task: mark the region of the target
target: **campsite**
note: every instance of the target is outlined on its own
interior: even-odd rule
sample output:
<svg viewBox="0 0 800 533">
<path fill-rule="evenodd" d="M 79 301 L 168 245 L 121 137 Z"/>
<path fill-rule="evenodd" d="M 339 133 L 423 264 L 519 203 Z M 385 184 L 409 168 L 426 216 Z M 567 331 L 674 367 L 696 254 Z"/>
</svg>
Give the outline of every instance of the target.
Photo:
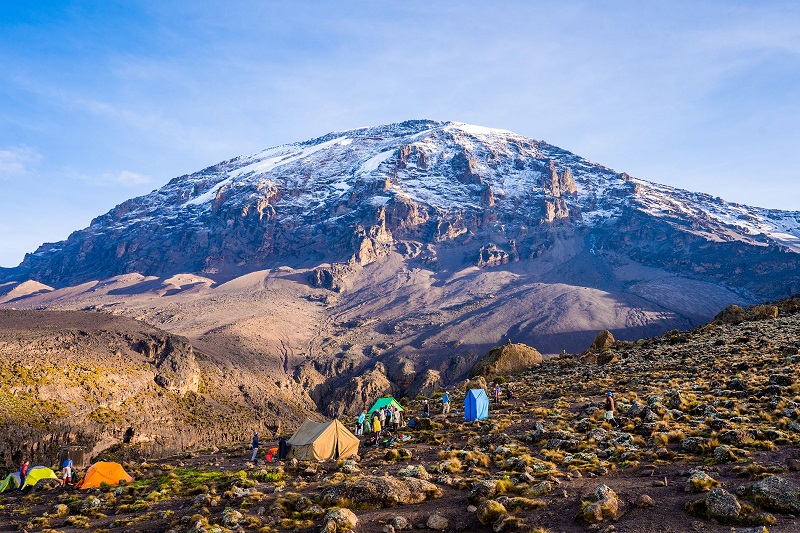
<svg viewBox="0 0 800 533">
<path fill-rule="evenodd" d="M 671 336 L 652 340 L 646 348 L 627 343 L 614 344 L 619 370 L 629 376 L 625 389 L 616 395 L 622 428 L 616 429 L 602 419 L 603 392 L 614 385 L 612 375 L 590 382 L 582 379 L 585 371 L 598 372 L 604 367 L 590 359 L 579 365 L 574 357 L 553 358 L 518 374 L 490 378 L 515 392 L 514 398 L 488 403 L 488 382 L 482 376 L 449 389 L 454 408 L 444 416 L 437 396 L 398 400 L 414 427 L 403 428 L 408 440 L 396 440 L 387 447 L 365 445 L 369 435 L 361 437 L 357 455 L 317 460 L 290 458 L 266 463 L 262 458 L 275 447 L 275 436 L 265 439 L 258 464 L 251 463 L 248 443 L 189 451 L 161 459 L 133 456 L 119 462 L 132 480 L 85 489 L 48 487 L 46 479 L 28 492 L 7 491 L 0 495 L 0 531 L 115 531 L 226 532 L 351 531 L 362 533 L 413 530 L 495 532 L 643 531 L 651 523 L 665 523 L 664 532 L 698 531 L 728 533 L 762 525 L 771 533 L 797 532 L 797 518 L 788 506 L 800 504 L 793 487 L 800 485 L 800 457 L 796 452 L 798 433 L 788 421 L 779 431 L 760 430 L 757 437 L 727 445 L 749 425 L 734 408 L 723 407 L 737 392 L 709 388 L 718 364 L 754 365 L 749 379 L 760 388 L 770 387 L 786 403 L 797 395 L 797 384 L 775 388 L 776 377 L 759 376 L 755 354 L 719 352 L 715 358 L 692 356 L 698 372 L 691 376 L 673 373 L 674 359 L 688 346 L 707 346 L 711 331 L 677 344 Z M 302 425 L 291 435 L 304 456 L 349 455 L 354 416 Z M 709 518 L 712 489 L 724 488 L 739 504 L 736 518 Z M 693 413 L 708 410 L 709 400 L 721 402 L 706 423 L 727 426 L 712 439 Z M 782 365 L 783 375 L 791 375 L 800 360 L 780 356 L 773 364 Z M 769 414 L 772 396 L 752 396 L 754 405 Z M 782 503 L 775 487 L 788 487 L 788 503 Z M 424 398 L 429 400 L 431 418 L 420 417 Z M 646 364 L 631 355 L 647 349 Z"/>
</svg>

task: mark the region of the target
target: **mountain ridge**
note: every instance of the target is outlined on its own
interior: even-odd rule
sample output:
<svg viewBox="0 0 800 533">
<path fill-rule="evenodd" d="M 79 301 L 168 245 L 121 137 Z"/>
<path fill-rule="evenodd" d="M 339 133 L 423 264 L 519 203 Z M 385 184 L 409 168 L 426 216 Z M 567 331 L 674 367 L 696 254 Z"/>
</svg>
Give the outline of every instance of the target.
<svg viewBox="0 0 800 533">
<path fill-rule="evenodd" d="M 396 237 L 453 241 L 475 233 L 477 228 L 458 216 L 474 220 L 501 239 L 517 241 L 530 228 L 568 218 L 577 228 L 593 228 L 627 214 L 625 208 L 711 241 L 730 240 L 800 252 L 800 213 L 750 208 L 705 195 L 650 183 L 593 163 L 557 147 L 505 131 L 456 123 L 421 120 L 327 134 L 304 142 L 280 145 L 249 156 L 234 157 L 190 175 L 179 176 L 151 193 L 126 201 L 92 221 L 89 227 L 75 232 L 65 241 L 44 244 L 4 278 L 30 278 L 56 287 L 133 272 L 159 275 L 205 271 L 229 279 L 246 272 L 279 265 L 282 260 L 336 262 L 356 257 L 365 241 L 375 249 Z M 182 245 L 181 259 L 172 259 L 168 253 L 145 257 L 139 251 L 149 238 L 163 251 Z M 306 241 L 305 250 L 286 250 L 286 233 L 297 235 Z M 315 238 L 320 233 L 331 235 L 334 247 Z M 148 239 L 130 238 L 130 232 L 146 232 Z M 433 231 L 425 226 L 432 221 L 446 226 Z M 510 204 L 528 202 L 525 210 Z M 345 226 L 346 234 L 330 226 Z M 253 235 L 261 229 L 270 236 Z"/>
</svg>

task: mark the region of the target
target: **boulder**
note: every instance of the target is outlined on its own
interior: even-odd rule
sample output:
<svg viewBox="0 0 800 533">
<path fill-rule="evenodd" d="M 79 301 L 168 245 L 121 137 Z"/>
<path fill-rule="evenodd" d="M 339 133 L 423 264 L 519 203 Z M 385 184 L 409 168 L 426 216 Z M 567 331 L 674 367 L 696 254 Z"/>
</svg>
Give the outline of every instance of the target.
<svg viewBox="0 0 800 533">
<path fill-rule="evenodd" d="M 394 529 L 398 531 L 412 528 L 411 527 L 411 524 L 405 517 L 401 516 L 396 516 L 391 520 L 390 524 Z"/>
<path fill-rule="evenodd" d="M 727 307 L 715 316 L 714 321 L 715 322 L 726 324 L 737 324 L 747 320 L 747 313 L 743 307 L 733 304 Z"/>
<path fill-rule="evenodd" d="M 497 488 L 497 481 L 492 479 L 484 479 L 486 480 L 481 480 L 474 483 L 471 489 L 469 499 L 473 502 L 482 501 L 491 498 L 496 494 Z"/>
<path fill-rule="evenodd" d="M 419 503 L 429 498 L 435 498 L 441 495 L 440 490 L 433 484 L 427 481 L 411 477 L 401 480 L 388 476 L 364 476 L 345 481 L 330 487 L 323 492 L 323 498 L 330 503 L 337 504 L 345 500 L 349 500 L 357 504 L 363 504 L 370 506 L 390 507 L 396 505 Z"/>
<path fill-rule="evenodd" d="M 749 491 L 753 499 L 757 504 L 766 509 L 777 512 L 797 515 L 800 514 L 800 488 L 791 484 L 783 478 L 778 476 L 772 476 L 752 483 L 749 487 Z"/>
<path fill-rule="evenodd" d="M 687 437 L 682 440 L 680 444 L 682 450 L 691 453 L 697 453 L 702 451 L 702 447 L 706 442 L 704 438 L 700 437 Z"/>
<path fill-rule="evenodd" d="M 715 487 L 719 487 L 720 483 L 714 479 L 705 472 L 699 469 L 692 470 L 692 472 L 684 488 L 685 492 L 695 493 L 708 491 Z"/>
<path fill-rule="evenodd" d="M 477 507 L 477 517 L 481 524 L 486 525 L 490 524 L 498 520 L 503 515 L 507 514 L 507 510 L 499 501 L 489 499 L 483 502 Z"/>
<path fill-rule="evenodd" d="M 450 524 L 448 519 L 436 511 L 431 515 L 426 522 L 426 526 L 430 529 L 440 531 L 448 529 Z"/>
<path fill-rule="evenodd" d="M 720 434 L 719 439 L 721 443 L 739 446 L 746 444 L 752 441 L 752 435 L 750 432 L 743 430 L 730 430 Z"/>
<path fill-rule="evenodd" d="M 358 518 L 350 509 L 344 508 L 337 509 L 331 510 L 325 515 L 324 522 L 325 526 L 328 530 L 333 529 L 334 531 L 349 530 L 355 529 L 358 524 Z M 329 524 L 335 524 L 335 528 L 329 527 Z"/>
<path fill-rule="evenodd" d="M 580 512 L 577 517 L 591 524 L 599 523 L 605 520 L 618 518 L 619 512 L 619 501 L 617 495 L 611 488 L 604 484 L 600 484 L 595 490 L 593 495 L 594 501 L 585 506 Z"/>
<path fill-rule="evenodd" d="M 735 496 L 722 488 L 714 488 L 706 495 L 705 502 L 707 516 L 724 522 L 731 521 L 739 516 L 742 509 L 741 505 Z"/>
<path fill-rule="evenodd" d="M 735 455 L 731 446 L 725 445 L 720 445 L 714 449 L 713 454 L 715 460 L 720 463 L 725 462 L 729 462 L 736 461 L 737 459 L 736 455 Z"/>
<path fill-rule="evenodd" d="M 605 350 L 609 348 L 614 344 L 615 340 L 613 335 L 609 330 L 604 330 L 599 333 L 595 338 L 588 351 L 595 352 L 599 352 Z"/>
<path fill-rule="evenodd" d="M 469 378 L 484 376 L 490 377 L 499 375 L 516 374 L 521 372 L 534 365 L 540 364 L 543 359 L 541 354 L 536 349 L 524 344 L 509 344 L 492 348 L 470 371 L 468 375 Z"/>
<path fill-rule="evenodd" d="M 597 363 L 600 365 L 604 365 L 614 363 L 619 361 L 618 357 L 614 352 L 610 350 L 604 350 L 597 354 Z"/>
</svg>

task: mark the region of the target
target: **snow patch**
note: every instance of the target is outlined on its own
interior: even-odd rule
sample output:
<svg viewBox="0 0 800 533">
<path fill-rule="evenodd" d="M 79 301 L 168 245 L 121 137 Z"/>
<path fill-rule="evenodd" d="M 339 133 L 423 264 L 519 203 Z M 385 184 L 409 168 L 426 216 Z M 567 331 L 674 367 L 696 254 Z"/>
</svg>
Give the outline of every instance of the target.
<svg viewBox="0 0 800 533">
<path fill-rule="evenodd" d="M 392 157 L 397 151 L 393 149 L 378 154 L 372 157 L 363 163 L 358 171 L 360 174 L 372 172 L 378 168 L 380 164 Z"/>
</svg>

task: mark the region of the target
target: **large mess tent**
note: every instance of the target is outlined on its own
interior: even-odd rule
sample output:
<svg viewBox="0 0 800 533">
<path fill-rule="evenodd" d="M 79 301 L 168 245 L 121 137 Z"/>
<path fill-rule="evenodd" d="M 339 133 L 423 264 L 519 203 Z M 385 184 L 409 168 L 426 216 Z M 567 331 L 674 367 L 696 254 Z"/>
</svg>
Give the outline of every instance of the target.
<svg viewBox="0 0 800 533">
<path fill-rule="evenodd" d="M 330 460 L 347 458 L 357 454 L 360 442 L 338 419 L 323 423 L 319 423 L 308 420 L 304 421 L 298 430 L 287 442 L 289 446 L 288 458 L 296 458 L 300 460 Z"/>
<path fill-rule="evenodd" d="M 373 412 L 384 407 L 389 407 L 394 406 L 397 410 L 401 412 L 405 410 L 401 405 L 394 397 L 390 396 L 385 396 L 387 397 L 382 397 L 377 400 L 370 409 L 368 413 L 371 415 Z"/>
<path fill-rule="evenodd" d="M 98 462 L 89 467 L 85 475 L 74 488 L 81 489 L 99 488 L 102 483 L 109 485 L 118 485 L 121 481 L 132 482 L 133 478 L 127 473 L 119 463 L 113 462 Z"/>
</svg>

